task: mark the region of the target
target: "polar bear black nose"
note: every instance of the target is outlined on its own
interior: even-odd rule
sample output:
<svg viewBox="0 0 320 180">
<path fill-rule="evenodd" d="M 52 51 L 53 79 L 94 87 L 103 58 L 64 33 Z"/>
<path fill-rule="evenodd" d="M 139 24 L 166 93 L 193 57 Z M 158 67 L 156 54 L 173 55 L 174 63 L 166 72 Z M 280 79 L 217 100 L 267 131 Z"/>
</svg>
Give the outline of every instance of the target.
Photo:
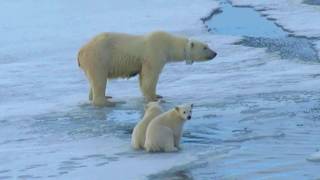
<svg viewBox="0 0 320 180">
<path fill-rule="evenodd" d="M 190 114 L 188 117 L 187 115 L 187 119 L 190 120 L 191 118 Z"/>
<path fill-rule="evenodd" d="M 215 51 L 211 50 L 210 51 L 210 56 L 209 54 L 208 59 L 212 59 L 216 57 L 217 55 L 217 53 Z"/>
<path fill-rule="evenodd" d="M 213 52 L 213 58 L 216 57 L 217 53 L 215 52 Z"/>
</svg>

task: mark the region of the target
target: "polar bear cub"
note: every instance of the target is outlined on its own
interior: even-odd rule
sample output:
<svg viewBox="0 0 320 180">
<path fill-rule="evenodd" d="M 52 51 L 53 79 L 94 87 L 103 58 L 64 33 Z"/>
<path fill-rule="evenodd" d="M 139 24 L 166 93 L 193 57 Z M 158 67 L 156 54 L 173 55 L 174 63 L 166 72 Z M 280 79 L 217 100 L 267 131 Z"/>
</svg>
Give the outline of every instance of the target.
<svg viewBox="0 0 320 180">
<path fill-rule="evenodd" d="M 185 104 L 176 107 L 158 116 L 150 122 L 148 127 L 147 127 L 145 144 L 144 146 L 146 151 L 151 152 L 163 151 L 167 152 L 171 152 L 178 151 L 179 146 L 182 133 L 182 129 L 185 121 L 191 119 L 193 104 Z"/>
<path fill-rule="evenodd" d="M 151 121 L 153 119 L 157 116 L 161 114 L 163 111 L 162 106 L 161 108 L 160 103 L 159 101 L 157 102 L 149 102 L 146 106 L 144 115 L 141 121 L 139 121 L 135 127 L 134 127 L 132 135 L 131 144 L 134 149 L 143 149 L 144 147 L 145 139 L 145 135 L 147 127 Z"/>
</svg>

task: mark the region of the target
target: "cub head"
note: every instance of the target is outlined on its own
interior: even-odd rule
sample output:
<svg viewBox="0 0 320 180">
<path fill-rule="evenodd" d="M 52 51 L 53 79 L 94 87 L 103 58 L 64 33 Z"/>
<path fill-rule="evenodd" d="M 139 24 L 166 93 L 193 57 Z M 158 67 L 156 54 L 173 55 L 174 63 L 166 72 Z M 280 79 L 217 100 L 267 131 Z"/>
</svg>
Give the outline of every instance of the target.
<svg viewBox="0 0 320 180">
<path fill-rule="evenodd" d="M 216 57 L 217 53 L 208 47 L 208 45 L 199 41 L 193 40 L 188 40 L 187 46 L 185 52 L 186 63 L 188 64 L 192 64 L 194 60 L 195 61 L 208 61 Z"/>
<path fill-rule="evenodd" d="M 175 107 L 175 110 L 183 120 L 190 120 L 192 115 L 192 112 L 193 104 L 185 104 Z"/>
</svg>

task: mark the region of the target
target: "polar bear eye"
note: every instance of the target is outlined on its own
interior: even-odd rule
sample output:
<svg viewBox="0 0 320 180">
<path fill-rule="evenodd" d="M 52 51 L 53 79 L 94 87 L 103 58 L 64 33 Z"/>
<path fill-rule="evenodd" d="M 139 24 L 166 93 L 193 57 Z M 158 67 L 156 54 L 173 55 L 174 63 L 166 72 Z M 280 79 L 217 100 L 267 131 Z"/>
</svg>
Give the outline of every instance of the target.
<svg viewBox="0 0 320 180">
<path fill-rule="evenodd" d="M 185 114 L 186 114 L 186 111 L 182 112 Z"/>
<path fill-rule="evenodd" d="M 205 47 L 202 49 L 206 50 L 209 48 Z"/>
</svg>

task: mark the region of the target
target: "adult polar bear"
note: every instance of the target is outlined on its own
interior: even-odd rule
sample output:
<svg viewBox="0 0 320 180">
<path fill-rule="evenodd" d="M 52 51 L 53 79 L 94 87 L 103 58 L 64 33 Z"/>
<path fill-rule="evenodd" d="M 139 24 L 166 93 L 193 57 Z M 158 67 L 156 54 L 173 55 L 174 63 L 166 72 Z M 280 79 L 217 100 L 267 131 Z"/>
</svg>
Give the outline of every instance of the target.
<svg viewBox="0 0 320 180">
<path fill-rule="evenodd" d="M 139 78 L 140 88 L 147 101 L 155 101 L 162 96 L 156 95 L 156 86 L 161 72 L 165 64 L 168 62 L 187 60 L 190 64 L 194 61 L 202 61 L 209 60 L 215 57 L 216 53 L 205 44 L 198 41 L 192 40 L 182 37 L 178 37 L 165 32 L 157 31 L 159 32 L 153 32 L 147 35 L 132 35 L 120 33 L 103 33 L 95 37 L 89 42 L 81 48 L 78 54 L 78 63 L 85 73 L 90 85 L 90 89 L 89 98 L 95 106 L 111 106 L 115 104 L 107 100 L 105 94 L 107 79 L 122 78 L 129 78 L 139 74 Z"/>
</svg>

